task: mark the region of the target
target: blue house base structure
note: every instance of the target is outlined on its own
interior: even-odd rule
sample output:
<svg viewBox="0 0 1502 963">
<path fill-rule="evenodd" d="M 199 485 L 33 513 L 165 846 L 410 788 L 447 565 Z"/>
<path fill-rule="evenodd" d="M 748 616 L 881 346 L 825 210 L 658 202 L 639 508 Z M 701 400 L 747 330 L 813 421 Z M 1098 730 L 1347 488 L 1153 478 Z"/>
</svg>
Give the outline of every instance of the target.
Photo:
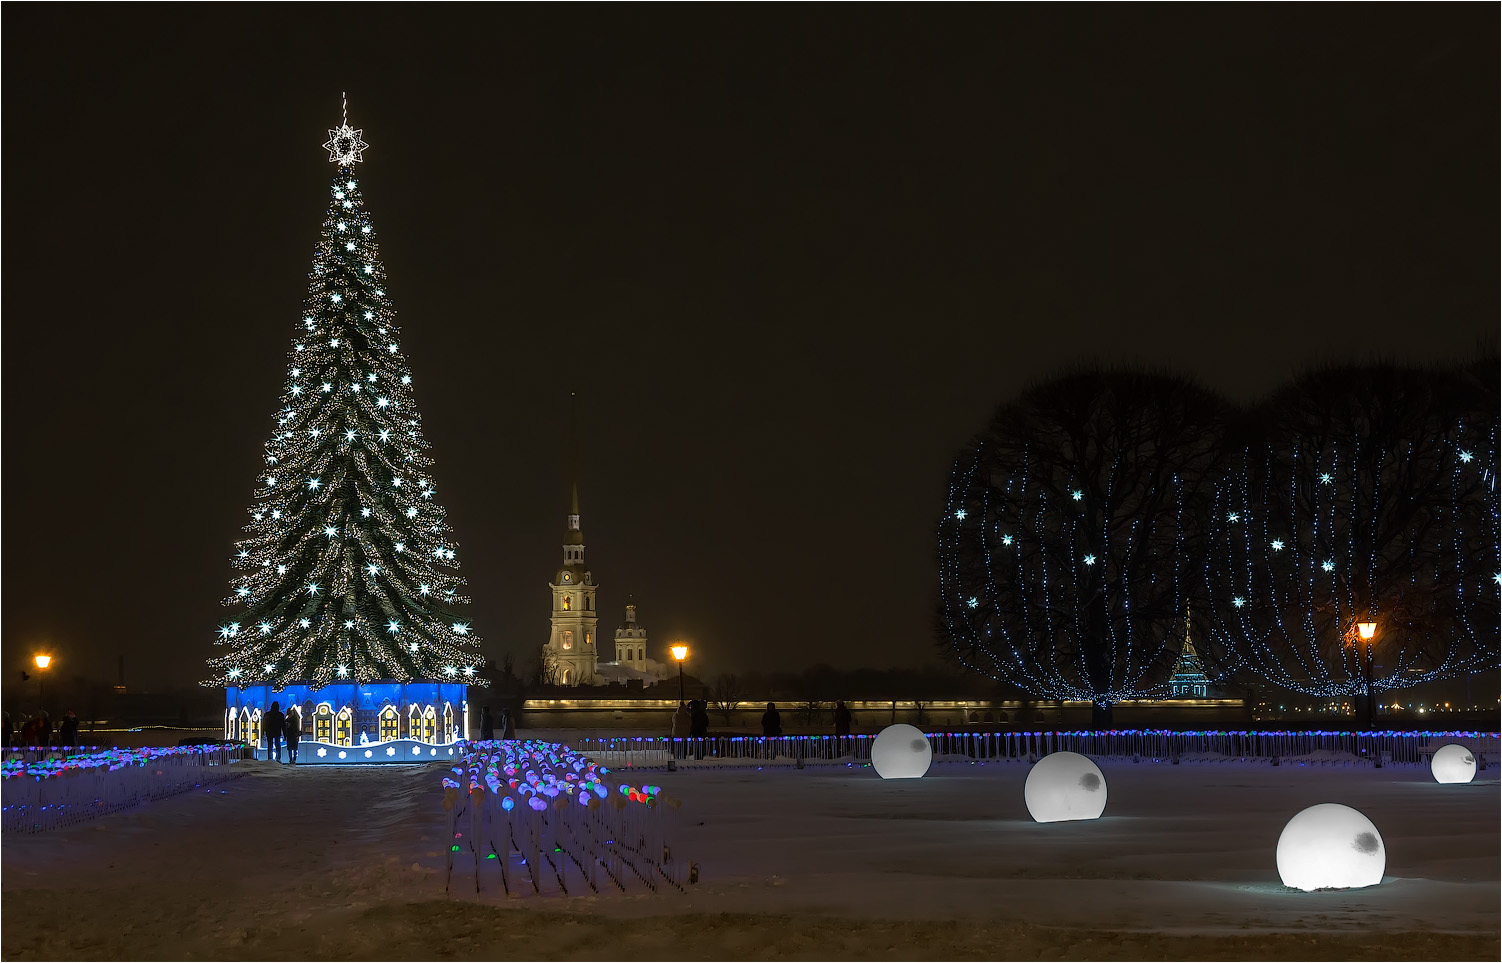
<svg viewBox="0 0 1502 963">
<path fill-rule="evenodd" d="M 457 744 L 470 736 L 467 684 L 432 680 L 416 680 L 407 682 L 335 683 L 320 687 L 295 683 L 274 690 L 270 685 L 232 686 L 226 689 L 225 738 L 244 741 L 257 748 L 257 758 L 267 758 L 267 746 L 262 719 L 274 701 L 284 713 L 295 707 L 301 719 L 298 764 L 414 763 L 448 759 L 456 754 Z"/>
</svg>

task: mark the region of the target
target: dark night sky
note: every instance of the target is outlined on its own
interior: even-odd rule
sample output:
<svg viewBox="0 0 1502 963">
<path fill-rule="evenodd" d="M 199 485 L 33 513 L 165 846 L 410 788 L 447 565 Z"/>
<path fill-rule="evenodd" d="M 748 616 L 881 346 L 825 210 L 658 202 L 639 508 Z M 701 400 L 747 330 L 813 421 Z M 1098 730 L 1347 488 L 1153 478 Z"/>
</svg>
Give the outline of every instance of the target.
<svg viewBox="0 0 1502 963">
<path fill-rule="evenodd" d="M 1316 360 L 1380 355 L 1416 361 L 1464 356 L 1498 330 L 1498 9 L 1476 5 L 800 7 L 7 6 L 4 11 L 3 644 L 8 673 L 41 643 L 60 655 L 62 672 L 108 677 L 124 653 L 133 687 L 198 680 L 228 588 L 229 562 L 275 410 L 332 172 L 321 146 L 345 89 L 370 147 L 362 172 L 436 465 L 488 651 L 525 657 L 547 636 L 548 579 L 562 558 L 569 389 L 581 392 L 583 521 L 608 637 L 630 592 L 656 644 L 682 634 L 697 644 L 698 669 L 913 665 L 932 662 L 933 524 L 943 503 L 950 458 L 995 406 L 1032 380 L 1084 356 L 1170 364 L 1245 400 Z"/>
</svg>

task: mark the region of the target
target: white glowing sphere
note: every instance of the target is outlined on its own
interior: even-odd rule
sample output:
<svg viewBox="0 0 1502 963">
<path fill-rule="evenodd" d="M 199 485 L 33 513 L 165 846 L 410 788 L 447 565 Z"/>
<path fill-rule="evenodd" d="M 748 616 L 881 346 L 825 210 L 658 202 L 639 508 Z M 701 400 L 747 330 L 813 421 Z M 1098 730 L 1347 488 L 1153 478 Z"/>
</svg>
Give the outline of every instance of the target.
<svg viewBox="0 0 1502 963">
<path fill-rule="evenodd" d="M 1030 815 L 1039 823 L 1061 821 L 1093 819 L 1100 817 L 1106 805 L 1107 795 L 1106 783 L 1100 769 L 1086 755 L 1060 750 L 1043 757 L 1032 767 L 1024 787 L 1025 802 Z"/>
<path fill-rule="evenodd" d="M 1473 780 L 1477 768 L 1474 756 L 1470 750 L 1459 744 L 1448 744 L 1436 751 L 1431 759 L 1431 772 L 1436 781 L 1443 784 L 1468 783 Z"/>
<path fill-rule="evenodd" d="M 916 727 L 905 724 L 896 724 L 885 727 L 873 742 L 871 752 L 872 765 L 883 779 L 918 778 L 926 774 L 932 759 L 932 749 L 925 735 Z"/>
<path fill-rule="evenodd" d="M 1323 889 L 1360 888 L 1380 884 L 1385 868 L 1385 849 L 1380 835 L 1373 823 L 1361 812 L 1341 804 L 1325 803 L 1306 808 L 1288 822 L 1279 838 L 1276 854 L 1278 871 L 1284 885 L 1308 892 Z"/>
</svg>

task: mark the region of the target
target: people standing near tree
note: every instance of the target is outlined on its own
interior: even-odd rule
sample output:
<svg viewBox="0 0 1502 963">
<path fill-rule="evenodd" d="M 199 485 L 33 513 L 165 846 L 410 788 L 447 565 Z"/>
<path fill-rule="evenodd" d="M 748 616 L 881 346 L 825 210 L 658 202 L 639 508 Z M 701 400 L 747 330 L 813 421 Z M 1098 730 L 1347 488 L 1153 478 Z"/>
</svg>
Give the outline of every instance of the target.
<svg viewBox="0 0 1502 963">
<path fill-rule="evenodd" d="M 290 764 L 297 764 L 297 750 L 301 735 L 302 725 L 300 713 L 295 706 L 289 705 L 284 721 L 284 734 Z"/>
<path fill-rule="evenodd" d="M 36 745 L 46 749 L 50 744 L 53 731 L 53 727 L 48 713 L 43 709 L 39 714 L 38 720 L 37 739 Z"/>
<path fill-rule="evenodd" d="M 67 710 L 59 730 L 59 744 L 66 747 L 76 746 L 78 741 L 77 737 L 78 733 L 79 721 L 73 710 Z"/>
<path fill-rule="evenodd" d="M 502 738 L 506 740 L 515 740 L 517 737 L 513 717 L 507 708 L 503 708 L 501 722 Z"/>
<path fill-rule="evenodd" d="M 268 760 L 280 762 L 285 718 L 279 707 L 279 703 L 274 701 L 262 721 L 263 729 L 267 742 Z"/>
<path fill-rule="evenodd" d="M 842 699 L 837 701 L 834 713 L 835 733 L 838 743 L 839 751 L 843 754 L 846 739 L 851 733 L 852 714 Z"/>
<path fill-rule="evenodd" d="M 493 741 L 495 727 L 491 712 L 490 705 L 483 706 L 480 722 L 480 741 Z"/>
<path fill-rule="evenodd" d="M 671 737 L 675 740 L 681 740 L 688 737 L 691 731 L 691 713 L 686 703 L 681 701 L 672 718 L 671 727 Z"/>
</svg>

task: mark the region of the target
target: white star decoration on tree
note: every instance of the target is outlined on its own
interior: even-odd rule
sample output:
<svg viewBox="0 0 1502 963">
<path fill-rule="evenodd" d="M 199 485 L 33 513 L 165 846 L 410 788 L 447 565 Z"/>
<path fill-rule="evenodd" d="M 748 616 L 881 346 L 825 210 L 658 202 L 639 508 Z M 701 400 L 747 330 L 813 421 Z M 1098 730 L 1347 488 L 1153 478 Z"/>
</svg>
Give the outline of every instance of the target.
<svg viewBox="0 0 1502 963">
<path fill-rule="evenodd" d="M 337 129 L 329 129 L 329 141 L 322 146 L 329 151 L 329 160 L 342 166 L 348 166 L 356 162 L 362 162 L 362 151 L 370 146 L 362 139 L 363 129 L 353 129 L 346 123 Z"/>
</svg>

